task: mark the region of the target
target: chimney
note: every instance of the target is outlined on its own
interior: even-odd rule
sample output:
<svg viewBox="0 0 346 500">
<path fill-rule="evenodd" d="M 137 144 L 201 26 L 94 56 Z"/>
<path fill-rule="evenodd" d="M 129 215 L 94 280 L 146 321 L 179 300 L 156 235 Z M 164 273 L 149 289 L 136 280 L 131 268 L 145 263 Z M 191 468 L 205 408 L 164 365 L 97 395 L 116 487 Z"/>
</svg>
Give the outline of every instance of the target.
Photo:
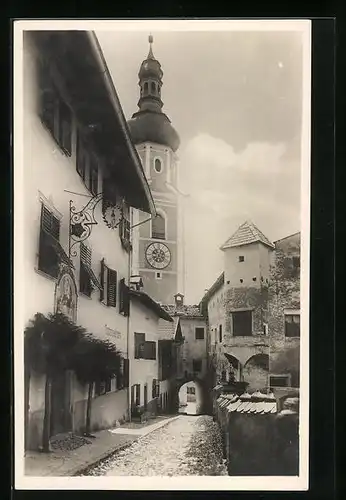
<svg viewBox="0 0 346 500">
<path fill-rule="evenodd" d="M 176 308 L 181 307 L 184 305 L 184 295 L 180 293 L 178 293 L 174 295 L 175 301 Z"/>
</svg>

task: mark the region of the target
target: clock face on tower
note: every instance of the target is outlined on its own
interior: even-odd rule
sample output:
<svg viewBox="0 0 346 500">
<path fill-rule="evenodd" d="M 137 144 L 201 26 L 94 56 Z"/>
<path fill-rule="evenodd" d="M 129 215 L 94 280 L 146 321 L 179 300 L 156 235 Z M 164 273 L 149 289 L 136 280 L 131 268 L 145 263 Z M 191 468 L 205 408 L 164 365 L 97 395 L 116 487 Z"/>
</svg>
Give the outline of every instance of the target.
<svg viewBox="0 0 346 500">
<path fill-rule="evenodd" d="M 168 247 L 164 244 L 160 242 L 154 242 L 149 245 L 146 250 L 146 258 L 151 267 L 159 269 L 163 269 L 167 267 L 170 263 L 171 259 L 171 253 Z"/>
</svg>

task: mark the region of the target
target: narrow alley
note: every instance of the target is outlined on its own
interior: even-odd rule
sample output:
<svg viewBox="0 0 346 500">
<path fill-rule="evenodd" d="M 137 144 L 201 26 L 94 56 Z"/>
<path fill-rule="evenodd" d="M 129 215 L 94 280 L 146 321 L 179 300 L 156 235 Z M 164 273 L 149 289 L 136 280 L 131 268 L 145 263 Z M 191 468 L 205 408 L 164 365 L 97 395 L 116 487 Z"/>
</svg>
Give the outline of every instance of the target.
<svg viewBox="0 0 346 500">
<path fill-rule="evenodd" d="M 218 426 L 210 416 L 179 415 L 179 417 L 160 429 L 153 432 L 135 442 L 129 447 L 100 463 L 94 468 L 84 474 L 91 476 L 170 476 L 205 475 L 214 476 L 227 475 L 227 470 L 222 455 L 221 435 Z"/>
</svg>

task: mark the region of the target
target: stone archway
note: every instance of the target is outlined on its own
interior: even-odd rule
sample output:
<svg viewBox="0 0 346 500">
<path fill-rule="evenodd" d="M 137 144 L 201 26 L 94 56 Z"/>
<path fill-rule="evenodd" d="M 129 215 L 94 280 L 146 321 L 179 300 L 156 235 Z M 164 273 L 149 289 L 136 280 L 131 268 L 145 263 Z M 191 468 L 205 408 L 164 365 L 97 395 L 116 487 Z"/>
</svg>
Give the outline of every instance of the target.
<svg viewBox="0 0 346 500">
<path fill-rule="evenodd" d="M 242 372 L 243 377 L 244 381 L 248 383 L 248 390 L 259 390 L 267 388 L 268 384 L 269 364 L 269 355 L 265 353 L 259 353 L 252 356 L 248 359 L 244 365 Z"/>
<path fill-rule="evenodd" d="M 224 353 L 224 355 L 227 360 L 229 364 L 229 377 L 231 380 L 232 376 L 234 377 L 234 381 L 241 381 L 242 375 L 242 366 L 240 361 L 236 357 L 231 354 L 227 353 Z"/>
<path fill-rule="evenodd" d="M 207 380 L 197 377 L 185 377 L 180 380 L 176 380 L 174 385 L 172 388 L 172 398 L 171 402 L 172 412 L 178 413 L 179 409 L 179 392 L 181 388 L 187 383 L 192 382 L 198 386 L 200 394 L 201 400 L 200 409 L 199 414 L 207 414 L 211 412 L 210 408 L 211 402 L 211 397 L 210 392 L 208 389 L 208 385 Z"/>
</svg>

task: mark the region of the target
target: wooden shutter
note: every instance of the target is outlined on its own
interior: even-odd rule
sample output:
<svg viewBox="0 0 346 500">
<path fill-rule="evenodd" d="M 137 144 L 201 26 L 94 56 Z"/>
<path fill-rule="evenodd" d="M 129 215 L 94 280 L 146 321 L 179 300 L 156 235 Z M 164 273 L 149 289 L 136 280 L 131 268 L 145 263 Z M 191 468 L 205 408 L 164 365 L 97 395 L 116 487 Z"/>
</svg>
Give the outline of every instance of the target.
<svg viewBox="0 0 346 500">
<path fill-rule="evenodd" d="M 46 232 L 52 236 L 57 240 L 59 240 L 60 232 L 60 222 L 42 203 L 41 218 L 41 228 Z"/>
<path fill-rule="evenodd" d="M 119 299 L 120 299 L 119 304 L 119 312 L 127 316 L 129 315 L 129 290 L 126 284 L 125 283 L 125 278 L 121 279 L 119 284 L 120 288 Z"/>
<path fill-rule="evenodd" d="M 100 280 L 101 285 L 100 292 L 100 301 L 103 301 L 105 298 L 105 268 L 104 259 L 102 259 L 100 265 L 101 263 Z"/>
<path fill-rule="evenodd" d="M 141 386 L 140 384 L 136 384 L 136 390 L 135 401 L 136 405 L 140 406 L 141 394 Z"/>
<path fill-rule="evenodd" d="M 117 285 L 117 273 L 114 269 L 107 268 L 107 305 L 109 306 L 116 307 Z"/>
<path fill-rule="evenodd" d="M 129 359 L 124 359 L 124 387 L 127 388 L 129 387 Z"/>
<path fill-rule="evenodd" d="M 148 399 L 148 385 L 149 384 L 145 383 L 144 388 L 144 408 L 147 409 Z"/>
<path fill-rule="evenodd" d="M 156 360 L 156 342 L 154 341 L 147 341 L 145 342 L 144 343 L 144 359 L 151 360 Z"/>
<path fill-rule="evenodd" d="M 87 154 L 79 132 L 78 132 L 77 136 L 76 155 L 76 168 L 78 173 L 85 182 L 86 177 L 87 159 Z"/>
<path fill-rule="evenodd" d="M 93 195 L 97 195 L 98 193 L 98 165 L 96 160 L 94 157 L 90 156 L 89 161 L 89 189 Z"/>
<path fill-rule="evenodd" d="M 80 253 L 82 262 L 86 264 L 90 267 L 91 267 L 91 249 L 86 246 L 82 243 L 81 242 L 80 249 Z"/>
<path fill-rule="evenodd" d="M 59 102 L 59 143 L 64 152 L 69 156 L 71 156 L 72 146 L 72 114 L 70 109 L 64 101 L 60 97 Z"/>
</svg>

